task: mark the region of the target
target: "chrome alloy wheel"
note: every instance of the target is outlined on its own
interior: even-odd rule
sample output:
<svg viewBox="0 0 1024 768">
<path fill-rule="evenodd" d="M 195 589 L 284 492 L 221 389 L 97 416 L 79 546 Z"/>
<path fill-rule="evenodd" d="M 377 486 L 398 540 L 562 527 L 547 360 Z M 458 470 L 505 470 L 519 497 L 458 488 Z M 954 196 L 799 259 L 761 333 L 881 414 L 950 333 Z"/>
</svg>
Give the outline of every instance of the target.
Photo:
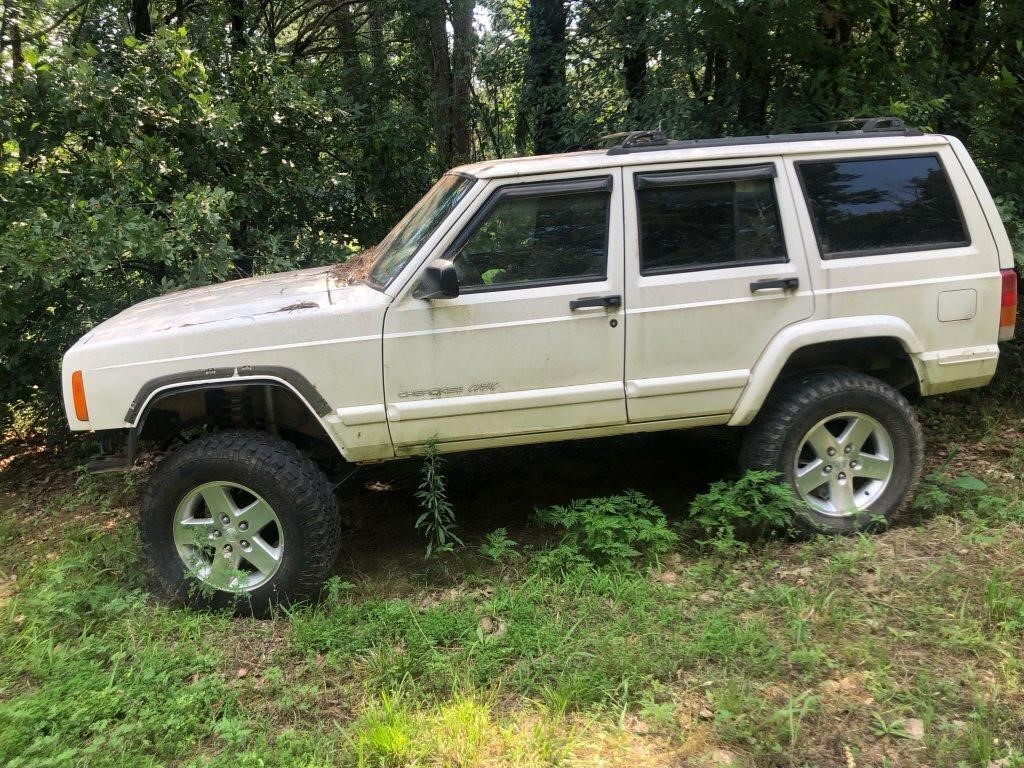
<svg viewBox="0 0 1024 768">
<path fill-rule="evenodd" d="M 871 506 L 884 492 L 893 475 L 894 461 L 892 439 L 881 423 L 866 414 L 855 412 L 845 412 L 829 416 L 812 427 L 801 440 L 794 467 L 794 481 L 800 497 L 817 511 L 832 517 L 846 517 L 862 512 Z"/>
<path fill-rule="evenodd" d="M 224 481 L 215 481 L 198 486 L 188 493 L 178 506 L 173 521 L 173 536 L 178 555 L 198 580 L 218 590 L 237 592 L 253 591 L 271 579 L 282 562 L 284 543 L 283 528 L 275 511 L 262 497 L 242 485 Z"/>
</svg>

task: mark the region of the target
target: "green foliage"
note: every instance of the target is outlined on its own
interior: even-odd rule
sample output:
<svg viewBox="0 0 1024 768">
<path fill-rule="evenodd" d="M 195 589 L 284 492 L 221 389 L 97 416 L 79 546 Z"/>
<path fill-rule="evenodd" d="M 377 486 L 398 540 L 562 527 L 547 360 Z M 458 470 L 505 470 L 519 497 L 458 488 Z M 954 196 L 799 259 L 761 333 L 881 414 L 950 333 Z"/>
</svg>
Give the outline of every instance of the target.
<svg viewBox="0 0 1024 768">
<path fill-rule="evenodd" d="M 516 549 L 518 544 L 508 536 L 507 528 L 499 528 L 487 534 L 484 541 L 480 547 L 480 551 L 483 556 L 497 563 L 518 559 L 522 556 Z"/>
<path fill-rule="evenodd" d="M 442 469 L 443 462 L 438 453 L 436 439 L 431 439 L 426 446 L 421 472 L 421 482 L 416 495 L 424 511 L 415 522 L 416 529 L 424 534 L 427 540 L 426 555 L 428 559 L 439 552 L 451 552 L 455 546 L 464 544 L 455 532 L 456 528 L 454 511 L 447 497 Z"/>
<path fill-rule="evenodd" d="M 708 491 L 694 498 L 690 508 L 693 518 L 707 537 L 700 543 L 712 550 L 725 555 L 746 552 L 749 546 L 743 539 L 765 534 L 771 531 L 785 531 L 791 527 L 793 515 L 801 508 L 802 503 L 789 487 L 779 482 L 779 476 L 776 472 L 750 470 L 735 482 L 721 481 L 713 483 Z"/>
<path fill-rule="evenodd" d="M 304 265 L 344 261 L 352 251 L 351 241 L 373 229 L 356 225 L 373 212 L 365 203 L 356 219 L 351 166 L 337 154 L 352 146 L 350 98 L 300 75 L 276 58 L 252 55 L 238 57 L 226 78 L 214 51 L 197 51 L 185 30 L 166 27 L 145 43 L 85 50 L 41 49 L 19 83 L 7 83 L 0 103 L 0 134 L 5 152 L 0 173 L 0 364 L 8 374 L 0 382 L 0 427 L 7 426 L 18 410 L 35 412 L 40 427 L 59 421 L 58 369 L 62 352 L 90 328 L 129 305 L 156 293 L 215 282 L 242 274 L 278 271 Z"/>
<path fill-rule="evenodd" d="M 884 737 L 890 749 L 909 749 L 932 765 L 987 765 L 991 761 L 1019 762 L 1020 751 L 1004 737 L 1020 729 L 1018 646 L 1024 626 L 1024 534 L 1018 521 L 946 515 L 879 537 L 848 537 L 772 542 L 752 557 L 731 560 L 693 550 L 664 557 L 655 569 L 597 566 L 584 549 L 585 532 L 554 531 L 564 567 L 551 568 L 544 550 L 511 560 L 508 534 L 497 530 L 485 542 L 501 562 L 470 557 L 458 578 L 396 542 L 388 558 L 341 564 L 323 599 L 263 622 L 170 607 L 151 595 L 117 479 L 77 483 L 73 472 L 42 465 L 37 475 L 68 491 L 40 504 L 32 478 L 0 496 L 0 765 L 193 766 L 260 768 L 351 765 L 553 765 L 572 763 L 597 748 L 608 764 L 627 764 L 639 753 L 670 763 L 697 717 L 709 740 L 755 765 L 820 765 L 835 747 L 830 735 L 841 727 L 852 751 Z M 993 472 L 982 491 L 948 467 L 950 494 L 1020 496 L 1020 479 Z M 896 737 L 907 718 L 925 719 L 926 740 L 912 743 Z M 352 545 L 380 539 L 377 527 Z M 614 508 L 650 507 L 637 498 Z M 379 526 L 403 524 L 399 513 Z"/>
<path fill-rule="evenodd" d="M 997 490 L 991 489 L 988 484 L 972 475 L 964 473 L 953 477 L 941 467 L 926 475 L 918 488 L 912 505 L 914 509 L 930 514 L 942 514 L 957 515 L 984 523 L 996 524 L 1024 520 L 1024 502 L 1018 499 L 1009 498 Z"/>
<path fill-rule="evenodd" d="M 364 715 L 359 732 L 357 743 L 357 753 L 360 765 L 371 765 L 383 768 L 399 768 L 407 764 L 412 745 L 414 730 L 412 719 L 407 711 L 395 697 L 384 694 L 381 698 L 379 704 Z"/>
<path fill-rule="evenodd" d="M 566 534 L 562 546 L 569 546 L 594 563 L 603 566 L 626 568 L 638 559 L 652 560 L 670 551 L 679 538 L 669 529 L 663 511 L 645 496 L 637 491 L 628 491 L 622 495 L 573 501 L 568 506 L 556 506 L 538 511 L 537 517 L 542 523 L 564 530 Z"/>
<path fill-rule="evenodd" d="M 1013 579 L 1014 573 L 997 570 L 985 584 L 984 593 L 984 600 L 988 620 L 1001 631 L 1010 634 L 1024 632 L 1024 593 L 1021 592 L 1019 584 Z"/>
</svg>

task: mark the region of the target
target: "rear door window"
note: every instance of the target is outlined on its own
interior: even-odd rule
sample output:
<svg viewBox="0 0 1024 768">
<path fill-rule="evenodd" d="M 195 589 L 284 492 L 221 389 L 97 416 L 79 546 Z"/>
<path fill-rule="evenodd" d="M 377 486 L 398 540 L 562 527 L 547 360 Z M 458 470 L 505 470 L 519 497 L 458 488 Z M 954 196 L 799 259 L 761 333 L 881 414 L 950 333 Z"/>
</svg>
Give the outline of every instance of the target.
<svg viewBox="0 0 1024 768">
<path fill-rule="evenodd" d="M 647 275 L 785 262 L 787 258 L 774 191 L 774 165 L 760 165 L 698 170 L 642 173 L 635 176 L 640 247 L 640 273 Z"/>
<path fill-rule="evenodd" d="M 823 259 L 957 247 L 971 244 L 953 189 L 937 155 L 904 157 L 800 161 L 796 166 L 809 208 L 820 252 Z"/>
</svg>

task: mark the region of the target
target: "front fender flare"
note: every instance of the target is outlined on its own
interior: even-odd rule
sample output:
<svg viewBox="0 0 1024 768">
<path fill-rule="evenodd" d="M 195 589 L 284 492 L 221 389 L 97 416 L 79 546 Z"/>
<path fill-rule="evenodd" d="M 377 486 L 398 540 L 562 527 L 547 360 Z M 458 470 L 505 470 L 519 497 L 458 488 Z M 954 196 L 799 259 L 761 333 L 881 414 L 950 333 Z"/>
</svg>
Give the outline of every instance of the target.
<svg viewBox="0 0 1024 768">
<path fill-rule="evenodd" d="M 208 388 L 230 384 L 248 384 L 271 383 L 286 386 L 320 419 L 332 412 L 332 408 L 309 380 L 293 369 L 277 366 L 239 366 L 237 367 L 211 368 L 181 372 L 155 378 L 144 384 L 130 405 L 125 416 L 125 422 L 130 426 L 140 426 L 142 418 L 157 396 L 163 396 L 169 389 L 178 392 Z"/>
</svg>

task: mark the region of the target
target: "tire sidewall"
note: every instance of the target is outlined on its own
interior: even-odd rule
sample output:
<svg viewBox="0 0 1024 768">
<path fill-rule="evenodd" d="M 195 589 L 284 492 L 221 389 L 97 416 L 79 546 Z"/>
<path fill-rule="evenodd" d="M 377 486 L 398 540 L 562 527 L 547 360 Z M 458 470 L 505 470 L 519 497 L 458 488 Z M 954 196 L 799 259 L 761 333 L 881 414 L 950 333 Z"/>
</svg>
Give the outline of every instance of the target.
<svg viewBox="0 0 1024 768">
<path fill-rule="evenodd" d="M 868 509 L 844 517 L 830 517 L 804 504 L 796 515 L 796 523 L 804 532 L 843 534 L 874 530 L 885 527 L 915 484 L 920 464 L 919 456 L 921 449 L 916 424 L 900 406 L 899 400 L 891 401 L 875 392 L 863 389 L 853 389 L 828 394 L 800 412 L 791 422 L 777 451 L 773 468 L 780 473 L 795 493 L 795 459 L 804 438 L 811 428 L 830 416 L 846 412 L 862 413 L 877 420 L 888 433 L 893 445 L 893 471 L 885 490 Z"/>
<path fill-rule="evenodd" d="M 280 485 L 267 473 L 245 461 L 232 458 L 195 458 L 171 455 L 160 468 L 145 492 L 140 515 L 140 533 L 144 547 L 162 583 L 177 599 L 190 605 L 222 609 L 245 610 L 255 615 L 263 615 L 275 604 L 282 603 L 299 582 L 305 543 L 301 514 Z M 173 520 L 180 502 L 198 486 L 215 481 L 237 483 L 260 495 L 275 511 L 283 532 L 284 549 L 280 565 L 269 581 L 250 592 L 235 593 L 210 589 L 195 578 L 179 555 L 173 537 Z"/>
</svg>

